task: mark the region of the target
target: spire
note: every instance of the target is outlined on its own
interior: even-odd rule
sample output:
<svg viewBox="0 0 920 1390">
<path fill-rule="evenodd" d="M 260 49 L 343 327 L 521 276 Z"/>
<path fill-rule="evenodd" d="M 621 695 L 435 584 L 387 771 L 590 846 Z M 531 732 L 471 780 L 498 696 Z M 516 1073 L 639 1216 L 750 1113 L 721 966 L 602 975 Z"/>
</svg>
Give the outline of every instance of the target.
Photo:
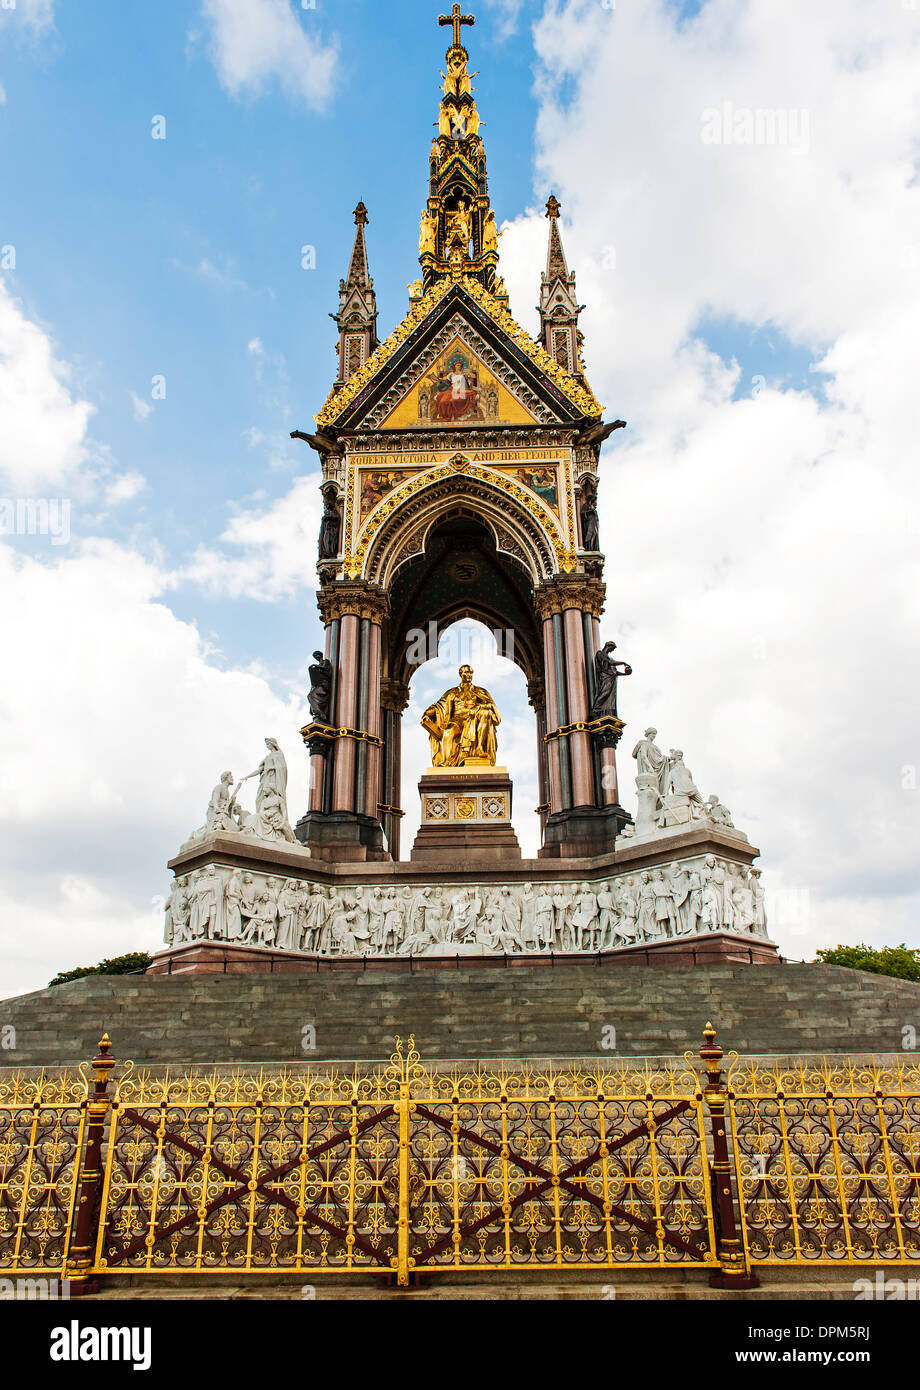
<svg viewBox="0 0 920 1390">
<path fill-rule="evenodd" d="M 343 385 L 363 364 L 378 345 L 377 330 L 377 309 L 373 278 L 369 274 L 364 230 L 370 220 L 364 203 L 360 201 L 354 212 L 356 232 L 347 278 L 340 281 L 340 301 L 338 313 L 332 316 L 339 329 L 339 374 L 338 385 Z"/>
<path fill-rule="evenodd" d="M 583 306 L 578 304 L 574 273 L 569 271 L 563 247 L 559 222 L 561 204 L 552 194 L 546 203 L 546 216 L 550 223 L 546 269 L 542 274 L 539 310 L 540 318 L 540 341 L 557 363 L 578 378 L 582 379 L 581 345 L 582 336 L 578 329 L 578 319 Z"/>
<path fill-rule="evenodd" d="M 473 96 L 468 53 L 461 40 L 462 28 L 475 25 L 474 16 L 463 14 L 460 5 L 455 3 L 451 14 L 439 16 L 439 26 L 451 26 L 453 40 L 445 55 L 446 68 L 436 134 L 430 156 L 429 199 L 421 218 L 419 252 L 425 291 L 438 280 L 468 275 L 477 279 L 488 291 L 506 300 L 503 283 L 497 275 L 499 234 L 489 198 L 484 147 L 479 133 L 480 119 Z"/>
</svg>

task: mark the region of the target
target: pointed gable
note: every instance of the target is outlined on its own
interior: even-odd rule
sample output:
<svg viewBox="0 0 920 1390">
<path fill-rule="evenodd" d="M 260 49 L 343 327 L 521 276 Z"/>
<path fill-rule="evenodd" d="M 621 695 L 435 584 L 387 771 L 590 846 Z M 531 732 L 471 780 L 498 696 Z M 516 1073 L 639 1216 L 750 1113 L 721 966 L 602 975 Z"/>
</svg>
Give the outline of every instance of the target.
<svg viewBox="0 0 920 1390">
<path fill-rule="evenodd" d="M 601 417 L 601 408 L 591 392 L 553 359 L 548 352 L 518 325 L 503 304 L 471 277 L 440 281 L 415 302 L 409 315 L 344 386 L 332 392 L 315 420 L 323 431 L 406 427 L 411 424 L 513 424 L 576 425 Z M 476 418 L 463 418 L 459 405 L 449 407 L 446 398 L 432 408 L 432 392 L 439 370 L 457 363 L 456 375 L 469 374 L 468 393 L 483 389 L 472 377 L 487 381 L 484 406 L 476 395 Z M 428 419 L 419 416 L 426 381 L 433 377 L 426 403 Z M 494 393 L 493 415 L 482 414 L 490 409 L 490 393 Z M 464 390 L 459 381 L 451 383 L 451 390 Z M 456 419 L 445 418 L 456 410 Z M 457 355 L 469 364 L 465 369 Z"/>
</svg>

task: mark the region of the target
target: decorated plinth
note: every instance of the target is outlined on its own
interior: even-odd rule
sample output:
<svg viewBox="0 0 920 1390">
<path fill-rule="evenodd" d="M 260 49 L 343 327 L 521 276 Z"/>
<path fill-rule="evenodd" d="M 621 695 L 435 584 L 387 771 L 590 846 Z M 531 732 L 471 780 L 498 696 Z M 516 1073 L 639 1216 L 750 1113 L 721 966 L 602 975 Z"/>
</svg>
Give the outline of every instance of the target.
<svg viewBox="0 0 920 1390">
<path fill-rule="evenodd" d="M 521 850 L 511 821 L 512 784 L 506 768 L 497 766 L 467 767 L 429 768 L 420 780 L 421 822 L 411 853 L 412 861 L 442 861 L 445 868 L 465 863 L 486 863 L 521 859 Z"/>
<path fill-rule="evenodd" d="M 759 964 L 776 958 L 776 947 L 768 938 L 756 849 L 737 829 L 702 818 L 661 830 L 647 838 L 625 836 L 605 855 L 563 861 L 525 860 L 505 849 L 490 858 L 440 847 L 430 861 L 423 855 L 406 862 L 337 863 L 313 858 L 308 849 L 285 841 L 259 841 L 244 833 L 220 832 L 188 842 L 169 865 L 176 876 L 167 906 L 166 949 L 155 958 L 150 973 L 304 972 L 325 969 L 416 969 L 465 958 L 555 965 L 592 955 L 609 964 L 703 964 L 731 961 Z M 451 771 L 423 778 L 441 791 L 422 790 L 423 796 L 463 797 L 474 784 L 479 803 L 500 794 L 481 780 L 489 774 L 475 768 L 468 784 Z M 465 838 L 469 829 L 461 820 L 441 823 L 441 832 Z M 503 833 L 485 818 L 480 823 L 486 835 Z M 507 775 L 495 769 L 497 783 Z"/>
</svg>

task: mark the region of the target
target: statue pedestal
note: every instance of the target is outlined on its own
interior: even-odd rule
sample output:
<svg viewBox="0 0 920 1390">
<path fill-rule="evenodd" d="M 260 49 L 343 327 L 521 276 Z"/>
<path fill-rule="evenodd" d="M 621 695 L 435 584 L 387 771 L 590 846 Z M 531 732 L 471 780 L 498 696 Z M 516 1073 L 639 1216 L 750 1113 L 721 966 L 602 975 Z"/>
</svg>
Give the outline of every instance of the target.
<svg viewBox="0 0 920 1390">
<path fill-rule="evenodd" d="M 475 864 L 498 863 L 521 859 L 521 851 L 511 821 L 512 783 L 505 767 L 473 767 L 429 768 L 418 783 L 421 800 L 421 823 L 411 854 L 411 861 L 441 861 L 445 869 L 457 868 L 460 860 Z"/>
</svg>

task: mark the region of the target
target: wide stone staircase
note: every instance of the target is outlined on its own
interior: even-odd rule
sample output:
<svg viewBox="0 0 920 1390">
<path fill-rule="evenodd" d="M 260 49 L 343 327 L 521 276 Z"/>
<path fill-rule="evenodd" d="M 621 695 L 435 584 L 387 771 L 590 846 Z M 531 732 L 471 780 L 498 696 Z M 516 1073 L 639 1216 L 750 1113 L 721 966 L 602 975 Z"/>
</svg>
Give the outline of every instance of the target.
<svg viewBox="0 0 920 1390">
<path fill-rule="evenodd" d="M 724 1048 L 744 1053 L 888 1053 L 901 1051 L 912 1027 L 920 1037 L 920 985 L 841 968 L 810 964 L 722 965 L 692 968 L 634 967 L 627 970 L 588 961 L 563 967 L 449 967 L 425 970 L 326 971 L 313 975 L 222 975 L 91 977 L 0 1002 L 0 1065 L 4 1068 L 69 1065 L 92 1057 L 103 1031 L 110 1033 L 115 1057 L 145 1064 L 200 1062 L 305 1062 L 335 1059 L 385 1059 L 391 1054 L 395 1037 L 413 1034 L 423 1059 L 671 1056 L 698 1047 L 703 1027 L 711 1018 Z"/>
</svg>

